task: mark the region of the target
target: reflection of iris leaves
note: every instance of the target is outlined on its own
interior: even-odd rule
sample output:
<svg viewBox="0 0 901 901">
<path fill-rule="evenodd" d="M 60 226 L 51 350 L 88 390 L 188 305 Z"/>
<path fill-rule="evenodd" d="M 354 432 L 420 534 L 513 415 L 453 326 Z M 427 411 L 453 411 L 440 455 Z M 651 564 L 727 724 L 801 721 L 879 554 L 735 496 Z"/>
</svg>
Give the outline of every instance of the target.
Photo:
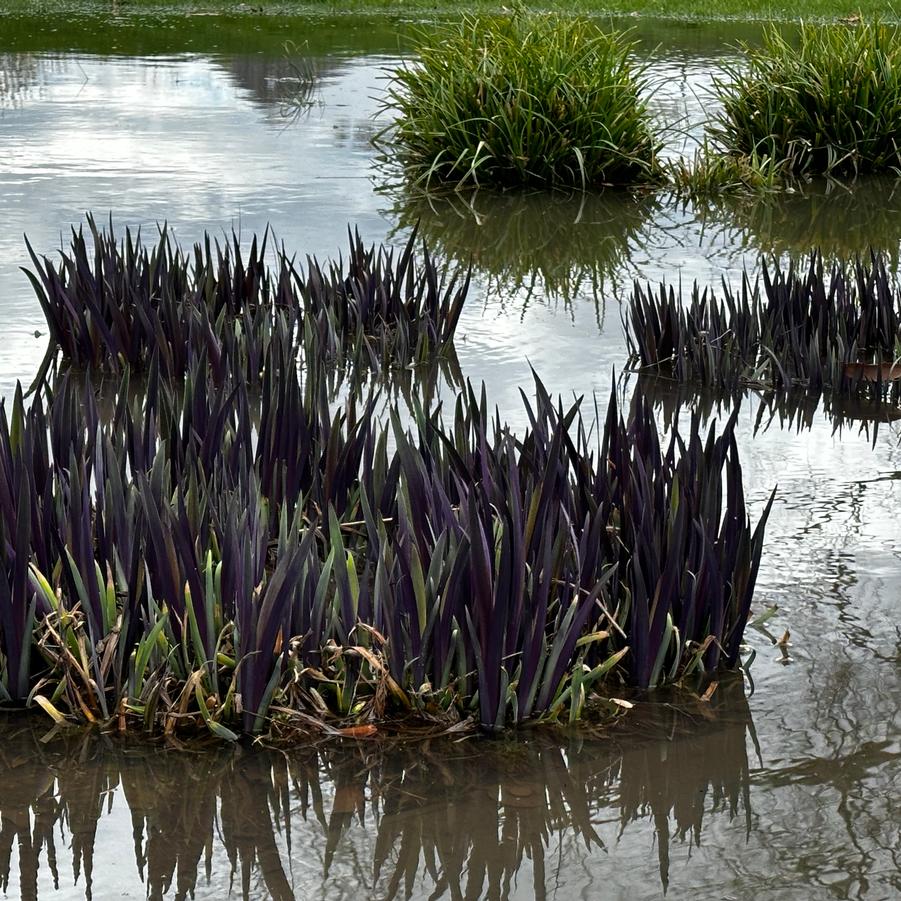
<svg viewBox="0 0 901 901">
<path fill-rule="evenodd" d="M 647 817 L 653 819 L 656 831 L 660 877 L 665 891 L 669 883 L 669 846 L 675 840 L 700 846 L 704 815 L 712 811 L 727 811 L 731 820 L 743 812 L 747 836 L 752 830 L 752 820 L 747 739 L 749 734 L 756 748 L 757 738 L 740 680 L 718 686 L 709 708 L 700 700 L 678 699 L 669 717 L 657 716 L 656 727 L 670 724 L 672 741 L 667 747 L 665 768 L 661 766 L 659 744 L 652 742 L 624 752 L 619 768 L 619 802 L 622 831 L 630 822 Z M 711 720 L 707 728 L 697 725 L 687 728 L 692 720 Z"/>
<path fill-rule="evenodd" d="M 675 427 L 681 420 L 695 412 L 706 427 L 713 418 L 726 419 L 746 401 L 757 400 L 752 410 L 755 435 L 773 428 L 800 432 L 812 428 L 820 416 L 831 425 L 833 434 L 839 434 L 846 429 L 875 442 L 881 427 L 901 421 L 901 408 L 896 404 L 853 396 L 812 395 L 803 391 L 784 392 L 768 390 L 738 389 L 734 391 L 676 381 L 669 378 L 643 374 L 638 376 L 633 392 L 647 399 L 670 427 Z"/>
<path fill-rule="evenodd" d="M 901 245 L 901 186 L 897 180 L 873 177 L 858 179 L 852 187 L 835 182 L 820 181 L 796 186 L 794 191 L 751 197 L 723 195 L 698 207 L 697 214 L 706 227 L 718 232 L 738 249 L 749 249 L 769 254 L 800 256 L 818 250 L 828 260 L 867 253 L 872 249 L 883 251 L 892 265 L 897 267 Z"/>
<path fill-rule="evenodd" d="M 594 299 L 600 308 L 604 288 L 621 281 L 634 249 L 644 247 L 649 234 L 649 224 L 660 204 L 652 195 L 618 191 L 572 195 L 556 193 L 499 193 L 482 191 L 469 194 L 439 195 L 409 194 L 395 197 L 394 214 L 404 230 L 420 223 L 420 235 L 434 252 L 463 265 L 472 261 L 476 273 L 485 277 L 489 290 L 504 300 L 518 299 L 526 302 L 535 295 L 568 304 L 581 295 Z"/>
<path fill-rule="evenodd" d="M 511 898 L 518 877 L 534 879 L 534 897 L 543 898 L 560 867 L 583 867 L 616 837 L 603 827 L 619 822 L 621 835 L 635 821 L 646 822 L 648 850 L 656 838 L 663 885 L 667 885 L 669 843 L 700 840 L 704 818 L 719 810 L 731 817 L 743 813 L 750 831 L 748 736 L 755 734 L 741 679 L 722 681 L 708 702 L 674 690 L 660 703 L 640 703 L 611 731 L 581 733 L 569 746 L 547 732 L 535 731 L 528 740 L 468 742 L 438 740 L 395 746 L 332 743 L 289 753 L 218 748 L 203 753 L 162 753 L 158 745 L 113 743 L 99 733 L 42 735 L 43 721 L 2 721 L 0 816 L 0 889 L 16 885 L 10 848 L 17 843 L 21 897 L 34 898 L 42 865 L 56 874 L 56 848 L 71 848 L 72 865 L 59 867 L 59 878 L 84 876 L 104 898 L 108 872 L 95 863 L 99 835 L 116 835 L 124 822 L 103 828 L 102 820 L 124 799 L 130 815 L 137 876 L 147 883 L 148 898 L 191 897 L 204 867 L 208 885 L 221 848 L 244 898 L 255 888 L 280 901 L 309 896 L 294 884 L 293 861 L 300 860 L 323 885 L 352 879 L 364 895 L 389 899 L 430 893 L 430 898 Z M 304 845 L 295 849 L 296 834 L 305 835 Z M 371 860 L 358 854 L 371 846 Z"/>
</svg>

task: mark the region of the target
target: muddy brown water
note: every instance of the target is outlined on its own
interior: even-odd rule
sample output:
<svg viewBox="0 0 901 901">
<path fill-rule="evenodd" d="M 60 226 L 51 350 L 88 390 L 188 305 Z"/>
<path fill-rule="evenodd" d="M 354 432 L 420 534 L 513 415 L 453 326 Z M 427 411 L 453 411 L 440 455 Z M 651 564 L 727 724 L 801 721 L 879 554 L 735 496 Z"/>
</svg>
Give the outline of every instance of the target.
<svg viewBox="0 0 901 901">
<path fill-rule="evenodd" d="M 687 397 L 707 420 L 739 404 L 738 429 L 746 484 L 756 511 L 778 484 L 755 608 L 779 607 L 764 630 L 749 629 L 753 683 L 723 685 L 707 705 L 674 696 L 639 705 L 607 736 L 528 734 L 517 739 L 387 747 L 371 744 L 298 749 L 290 754 L 232 749 L 185 753 L 91 735 L 46 735 L 49 724 L 9 717 L 0 724 L 0 888 L 9 898 L 557 898 L 784 899 L 888 899 L 901 896 L 901 430 L 891 416 L 876 424 L 852 405 L 775 404 L 752 394 L 730 400 Z M 385 72 L 407 53 L 409 24 L 386 20 L 202 19 L 49 22 L 14 18 L 0 23 L 0 393 L 31 377 L 45 346 L 41 313 L 18 267 L 27 263 L 22 235 L 47 252 L 86 211 L 150 231 L 163 219 L 185 244 L 209 230 L 249 235 L 271 224 L 278 238 L 301 254 L 337 255 L 351 225 L 369 241 L 402 242 L 416 223 L 437 254 L 474 265 L 474 283 L 457 342 L 463 374 L 480 383 L 514 427 L 525 421 L 517 394 L 535 368 L 551 391 L 595 395 L 602 411 L 626 358 L 619 308 L 634 278 L 711 285 L 756 268 L 759 254 L 805 253 L 815 246 L 842 256 L 880 247 L 896 260 L 901 246 L 901 189 L 889 181 L 819 186 L 756 203 L 719 199 L 698 207 L 660 195 L 492 196 L 487 191 L 428 201 L 392 189 L 371 148 Z M 700 134 L 710 80 L 736 38 L 754 40 L 755 28 L 640 25 L 637 35 L 654 53 L 655 111 L 673 127 L 667 152 L 683 153 Z M 685 398 L 659 387 L 654 395 L 662 423 L 686 412 Z M 772 642 L 788 629 L 791 645 L 783 653 Z"/>
</svg>

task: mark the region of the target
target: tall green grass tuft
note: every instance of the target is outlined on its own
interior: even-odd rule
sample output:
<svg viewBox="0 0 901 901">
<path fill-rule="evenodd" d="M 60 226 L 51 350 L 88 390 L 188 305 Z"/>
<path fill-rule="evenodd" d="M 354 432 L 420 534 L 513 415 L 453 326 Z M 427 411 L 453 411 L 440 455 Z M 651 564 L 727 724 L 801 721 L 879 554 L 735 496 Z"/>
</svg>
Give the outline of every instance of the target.
<svg viewBox="0 0 901 901">
<path fill-rule="evenodd" d="M 658 179 L 659 140 L 655 137 L 646 101 L 648 86 L 645 68 L 633 61 L 633 44 L 621 33 L 606 33 L 585 19 L 519 13 L 507 18 L 465 16 L 460 22 L 423 35 L 417 62 L 395 70 L 385 107 L 397 115 L 396 122 L 379 137 L 389 139 L 408 173 L 420 184 L 443 182 L 507 186 L 532 185 L 577 188 L 591 185 L 644 183 Z"/>
<path fill-rule="evenodd" d="M 760 154 L 755 150 L 747 155 L 732 153 L 719 153 L 706 137 L 691 156 L 681 156 L 665 165 L 672 191 L 679 197 L 696 201 L 702 201 L 723 196 L 750 195 L 756 198 L 779 191 L 784 185 L 783 175 L 786 165 L 770 156 Z"/>
<path fill-rule="evenodd" d="M 716 81 L 716 92 L 723 107 L 711 130 L 715 141 L 727 152 L 774 159 L 795 175 L 829 174 L 836 176 L 901 169 L 901 34 L 896 27 L 876 22 L 850 27 L 840 24 L 802 25 L 795 40 L 772 25 L 765 32 L 761 47 L 742 46 L 744 60 L 726 68 L 725 78 Z"/>
</svg>

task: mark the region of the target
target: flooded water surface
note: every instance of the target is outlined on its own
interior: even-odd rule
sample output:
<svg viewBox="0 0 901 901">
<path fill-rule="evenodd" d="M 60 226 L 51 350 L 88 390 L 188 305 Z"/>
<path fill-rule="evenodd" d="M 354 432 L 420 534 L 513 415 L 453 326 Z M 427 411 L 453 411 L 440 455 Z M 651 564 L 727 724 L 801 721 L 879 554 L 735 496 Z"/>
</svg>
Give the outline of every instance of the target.
<svg viewBox="0 0 901 901">
<path fill-rule="evenodd" d="M 748 682 L 722 683 L 708 702 L 677 694 L 642 702 L 607 731 L 577 735 L 531 732 L 514 739 L 323 745 L 284 753 L 257 749 L 176 750 L 90 734 L 48 734 L 50 721 L 11 718 L 0 722 L 0 888 L 8 898 L 557 898 L 833 899 L 901 897 L 901 428 L 894 422 L 871 423 L 860 410 L 782 404 L 752 394 L 736 399 L 744 476 L 755 514 L 776 486 L 755 610 L 779 609 L 747 638 L 757 655 Z M 757 268 L 759 254 L 854 254 L 878 246 L 896 261 L 901 247 L 901 187 L 889 182 L 820 185 L 756 202 L 721 198 L 699 207 L 650 194 L 496 196 L 482 191 L 428 199 L 397 188 L 370 141 L 389 122 L 380 111 L 386 72 L 408 54 L 410 25 L 396 21 L 268 19 L 260 17 L 88 22 L 67 28 L 19 18 L 0 23 L 0 306 L 0 393 L 31 380 L 46 346 L 42 314 L 19 267 L 28 263 L 23 233 L 38 251 L 50 253 L 85 212 L 150 231 L 163 221 L 187 245 L 210 232 L 251 234 L 267 227 L 297 255 L 337 256 L 354 227 L 370 242 L 402 243 L 414 227 L 441 258 L 473 267 L 473 286 L 456 342 L 464 376 L 480 383 L 515 428 L 525 422 L 518 393 L 536 370 L 552 392 L 596 395 L 601 412 L 627 358 L 619 308 L 634 279 L 713 286 Z M 688 152 L 702 130 L 711 79 L 737 39 L 753 40 L 757 31 L 735 27 L 659 27 L 639 26 L 641 53 L 653 51 L 654 110 L 671 127 L 667 153 Z M 685 413 L 686 400 L 652 388 L 662 424 Z M 708 418 L 730 410 L 695 395 L 686 402 Z"/>
</svg>

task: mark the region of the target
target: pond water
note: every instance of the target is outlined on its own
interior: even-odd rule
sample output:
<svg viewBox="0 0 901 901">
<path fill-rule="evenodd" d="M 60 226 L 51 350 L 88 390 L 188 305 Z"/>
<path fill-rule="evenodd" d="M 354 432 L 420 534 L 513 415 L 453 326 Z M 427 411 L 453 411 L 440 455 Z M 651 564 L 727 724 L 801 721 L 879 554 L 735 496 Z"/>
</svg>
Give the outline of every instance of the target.
<svg viewBox="0 0 901 901">
<path fill-rule="evenodd" d="M 46 724 L 12 719 L 0 725 L 0 884 L 10 898 L 210 897 L 297 898 L 648 898 L 771 899 L 893 898 L 901 895 L 901 429 L 891 421 L 874 425 L 853 409 L 769 409 L 759 396 L 740 399 L 739 434 L 746 483 L 756 511 L 778 484 L 759 581 L 758 610 L 779 605 L 765 631 L 750 629 L 755 685 L 722 685 L 706 705 L 681 696 L 638 705 L 610 735 L 551 739 L 545 733 L 514 741 L 323 747 L 290 753 L 223 750 L 185 753 L 88 736 L 44 735 Z M 596 394 L 601 409 L 626 358 L 619 306 L 634 279 L 715 285 L 757 267 L 759 254 L 862 252 L 875 245 L 896 258 L 901 248 L 901 189 L 888 182 L 819 186 L 759 202 L 718 200 L 699 208 L 661 196 L 493 196 L 486 192 L 428 201 L 399 192 L 372 149 L 385 73 L 408 53 L 410 25 L 405 22 L 346 18 L 299 20 L 241 16 L 77 21 L 0 20 L 0 305 L 0 393 L 31 379 L 45 346 L 41 313 L 19 268 L 27 263 L 23 232 L 37 250 L 50 252 L 86 211 L 150 231 L 163 219 L 184 243 L 237 228 L 245 236 L 269 226 L 297 254 L 337 255 L 354 227 L 370 242 L 402 243 L 415 223 L 436 253 L 474 267 L 473 290 L 459 330 L 458 353 L 464 376 L 487 385 L 489 396 L 514 427 L 524 422 L 518 391 L 536 369 L 551 392 Z M 685 152 L 700 133 L 711 79 L 736 39 L 754 40 L 757 29 L 639 24 L 641 52 L 653 50 L 654 110 L 672 129 L 668 153 Z M 672 395 L 657 392 L 661 419 L 685 410 Z M 792 646 L 781 652 L 772 641 L 788 628 Z M 722 411 L 694 397 L 706 418 Z"/>
</svg>

